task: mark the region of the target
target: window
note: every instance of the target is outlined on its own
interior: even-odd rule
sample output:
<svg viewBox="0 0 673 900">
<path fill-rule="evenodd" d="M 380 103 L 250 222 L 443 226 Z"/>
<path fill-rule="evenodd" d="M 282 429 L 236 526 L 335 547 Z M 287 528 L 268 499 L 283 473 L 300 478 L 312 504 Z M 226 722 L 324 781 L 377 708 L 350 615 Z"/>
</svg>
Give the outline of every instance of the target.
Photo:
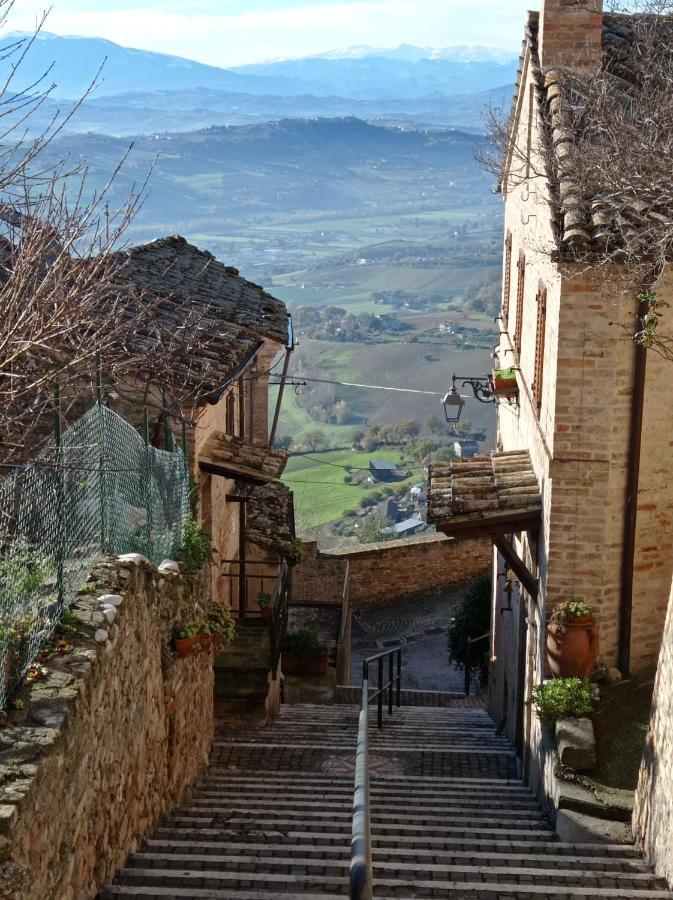
<svg viewBox="0 0 673 900">
<path fill-rule="evenodd" d="M 533 395 L 538 413 L 541 409 L 542 401 L 543 371 L 544 365 L 544 354 L 546 319 L 546 307 L 547 293 L 546 289 L 542 283 L 539 284 L 537 295 L 537 317 L 534 370 L 533 389 Z"/>
<path fill-rule="evenodd" d="M 505 243 L 505 253 L 504 266 L 503 287 L 502 316 L 506 327 L 508 322 L 510 293 L 511 271 L 512 243 L 512 235 L 508 232 Z"/>
<path fill-rule="evenodd" d="M 233 436 L 235 432 L 235 398 L 233 392 L 229 392 L 226 397 L 225 404 L 225 431 L 228 436 Z"/>
<path fill-rule="evenodd" d="M 518 260 L 517 301 L 514 343 L 517 354 L 521 354 L 521 344 L 522 332 L 525 277 L 526 262 L 524 253 L 520 252 Z"/>
</svg>

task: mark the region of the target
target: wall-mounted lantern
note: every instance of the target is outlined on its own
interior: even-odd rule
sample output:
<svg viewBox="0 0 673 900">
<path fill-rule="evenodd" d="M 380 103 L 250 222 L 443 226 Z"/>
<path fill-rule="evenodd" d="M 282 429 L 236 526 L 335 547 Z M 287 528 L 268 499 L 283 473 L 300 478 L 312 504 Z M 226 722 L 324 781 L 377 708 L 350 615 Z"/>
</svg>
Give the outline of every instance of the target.
<svg viewBox="0 0 673 900">
<path fill-rule="evenodd" d="M 456 381 L 461 381 L 461 388 L 469 385 L 472 389 L 475 399 L 483 403 L 496 403 L 496 398 L 491 377 L 487 375 L 477 377 L 459 376 L 452 374 L 452 387 L 442 400 L 445 412 L 446 421 L 450 424 L 456 424 L 459 420 L 465 401 L 456 388 Z"/>
<path fill-rule="evenodd" d="M 453 425 L 459 422 L 465 402 L 463 398 L 458 392 L 454 384 L 449 391 L 443 398 L 442 402 L 444 407 L 446 422 Z"/>
</svg>

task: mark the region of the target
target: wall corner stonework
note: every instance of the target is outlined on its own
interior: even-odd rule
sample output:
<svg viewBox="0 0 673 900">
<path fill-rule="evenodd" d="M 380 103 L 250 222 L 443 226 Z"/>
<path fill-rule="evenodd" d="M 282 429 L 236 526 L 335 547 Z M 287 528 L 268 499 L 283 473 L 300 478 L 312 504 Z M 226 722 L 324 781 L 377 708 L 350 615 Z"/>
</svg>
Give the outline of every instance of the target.
<svg viewBox="0 0 673 900">
<path fill-rule="evenodd" d="M 180 660 L 170 648 L 173 627 L 179 622 L 206 617 L 210 603 L 210 572 L 188 577 L 163 566 L 160 571 L 141 557 L 131 555 L 98 564 L 72 608 L 77 635 L 61 634 L 47 648 L 37 678 L 20 692 L 23 708 L 10 713 L 0 732 L 0 878 L 8 873 L 18 887 L 0 895 L 25 900 L 83 900 L 95 897 L 101 885 L 110 880 L 160 817 L 182 801 L 190 786 L 205 770 L 213 737 L 213 656 L 210 648 Z"/>
</svg>

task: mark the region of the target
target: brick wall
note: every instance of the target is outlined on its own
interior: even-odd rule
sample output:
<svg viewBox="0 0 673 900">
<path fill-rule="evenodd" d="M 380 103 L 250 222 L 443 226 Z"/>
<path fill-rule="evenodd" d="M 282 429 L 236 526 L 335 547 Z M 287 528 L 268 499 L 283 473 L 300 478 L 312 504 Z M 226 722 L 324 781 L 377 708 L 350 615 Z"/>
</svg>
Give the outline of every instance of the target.
<svg viewBox="0 0 673 900">
<path fill-rule="evenodd" d="M 640 845 L 658 874 L 673 884 L 673 692 L 670 687 L 673 682 L 673 591 L 671 591 L 653 695 L 651 718 L 637 787 L 632 825 L 635 839 Z"/>
<path fill-rule="evenodd" d="M 158 819 L 181 801 L 189 785 L 206 769 L 213 732 L 213 662 L 211 649 L 181 660 L 169 649 L 174 624 L 203 618 L 209 604 L 209 578 L 188 579 L 174 572 L 163 572 L 146 563 L 117 563 L 103 563 L 72 608 L 81 634 L 70 638 L 72 651 L 46 659 L 44 677 L 23 689 L 23 710 L 11 714 L 0 733 L 0 895 L 11 900 L 84 900 L 95 897 L 101 885 L 110 880 Z M 98 597 L 113 594 L 123 598 L 115 613 L 105 614 Z"/>
<path fill-rule="evenodd" d="M 489 570 L 491 562 L 491 542 L 484 539 L 458 541 L 439 535 L 429 535 L 405 540 L 398 540 L 320 552 L 314 543 L 307 545 L 308 551 L 300 564 L 293 571 L 293 597 L 295 602 L 341 602 L 347 564 L 350 563 L 349 598 L 353 607 L 380 606 L 397 599 L 439 595 L 448 586 L 475 576 Z"/>
</svg>

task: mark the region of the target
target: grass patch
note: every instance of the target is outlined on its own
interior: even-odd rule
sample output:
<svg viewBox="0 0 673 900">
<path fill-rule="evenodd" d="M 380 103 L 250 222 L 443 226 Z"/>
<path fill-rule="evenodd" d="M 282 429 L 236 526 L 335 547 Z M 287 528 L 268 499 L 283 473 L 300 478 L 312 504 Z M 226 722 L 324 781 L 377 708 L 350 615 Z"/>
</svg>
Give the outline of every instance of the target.
<svg viewBox="0 0 673 900">
<path fill-rule="evenodd" d="M 310 454 L 310 459 L 305 456 L 291 456 L 281 480 L 294 492 L 300 531 L 341 518 L 348 509 L 357 509 L 361 499 L 384 487 L 383 483 L 356 485 L 344 483 L 345 470 L 341 466 L 350 465 L 355 469 L 366 469 L 372 458 L 392 460 L 405 471 L 399 451 L 392 449 L 382 449 L 373 453 L 345 451 L 333 451 Z M 418 480 L 418 470 L 411 470 L 409 485 Z"/>
</svg>

